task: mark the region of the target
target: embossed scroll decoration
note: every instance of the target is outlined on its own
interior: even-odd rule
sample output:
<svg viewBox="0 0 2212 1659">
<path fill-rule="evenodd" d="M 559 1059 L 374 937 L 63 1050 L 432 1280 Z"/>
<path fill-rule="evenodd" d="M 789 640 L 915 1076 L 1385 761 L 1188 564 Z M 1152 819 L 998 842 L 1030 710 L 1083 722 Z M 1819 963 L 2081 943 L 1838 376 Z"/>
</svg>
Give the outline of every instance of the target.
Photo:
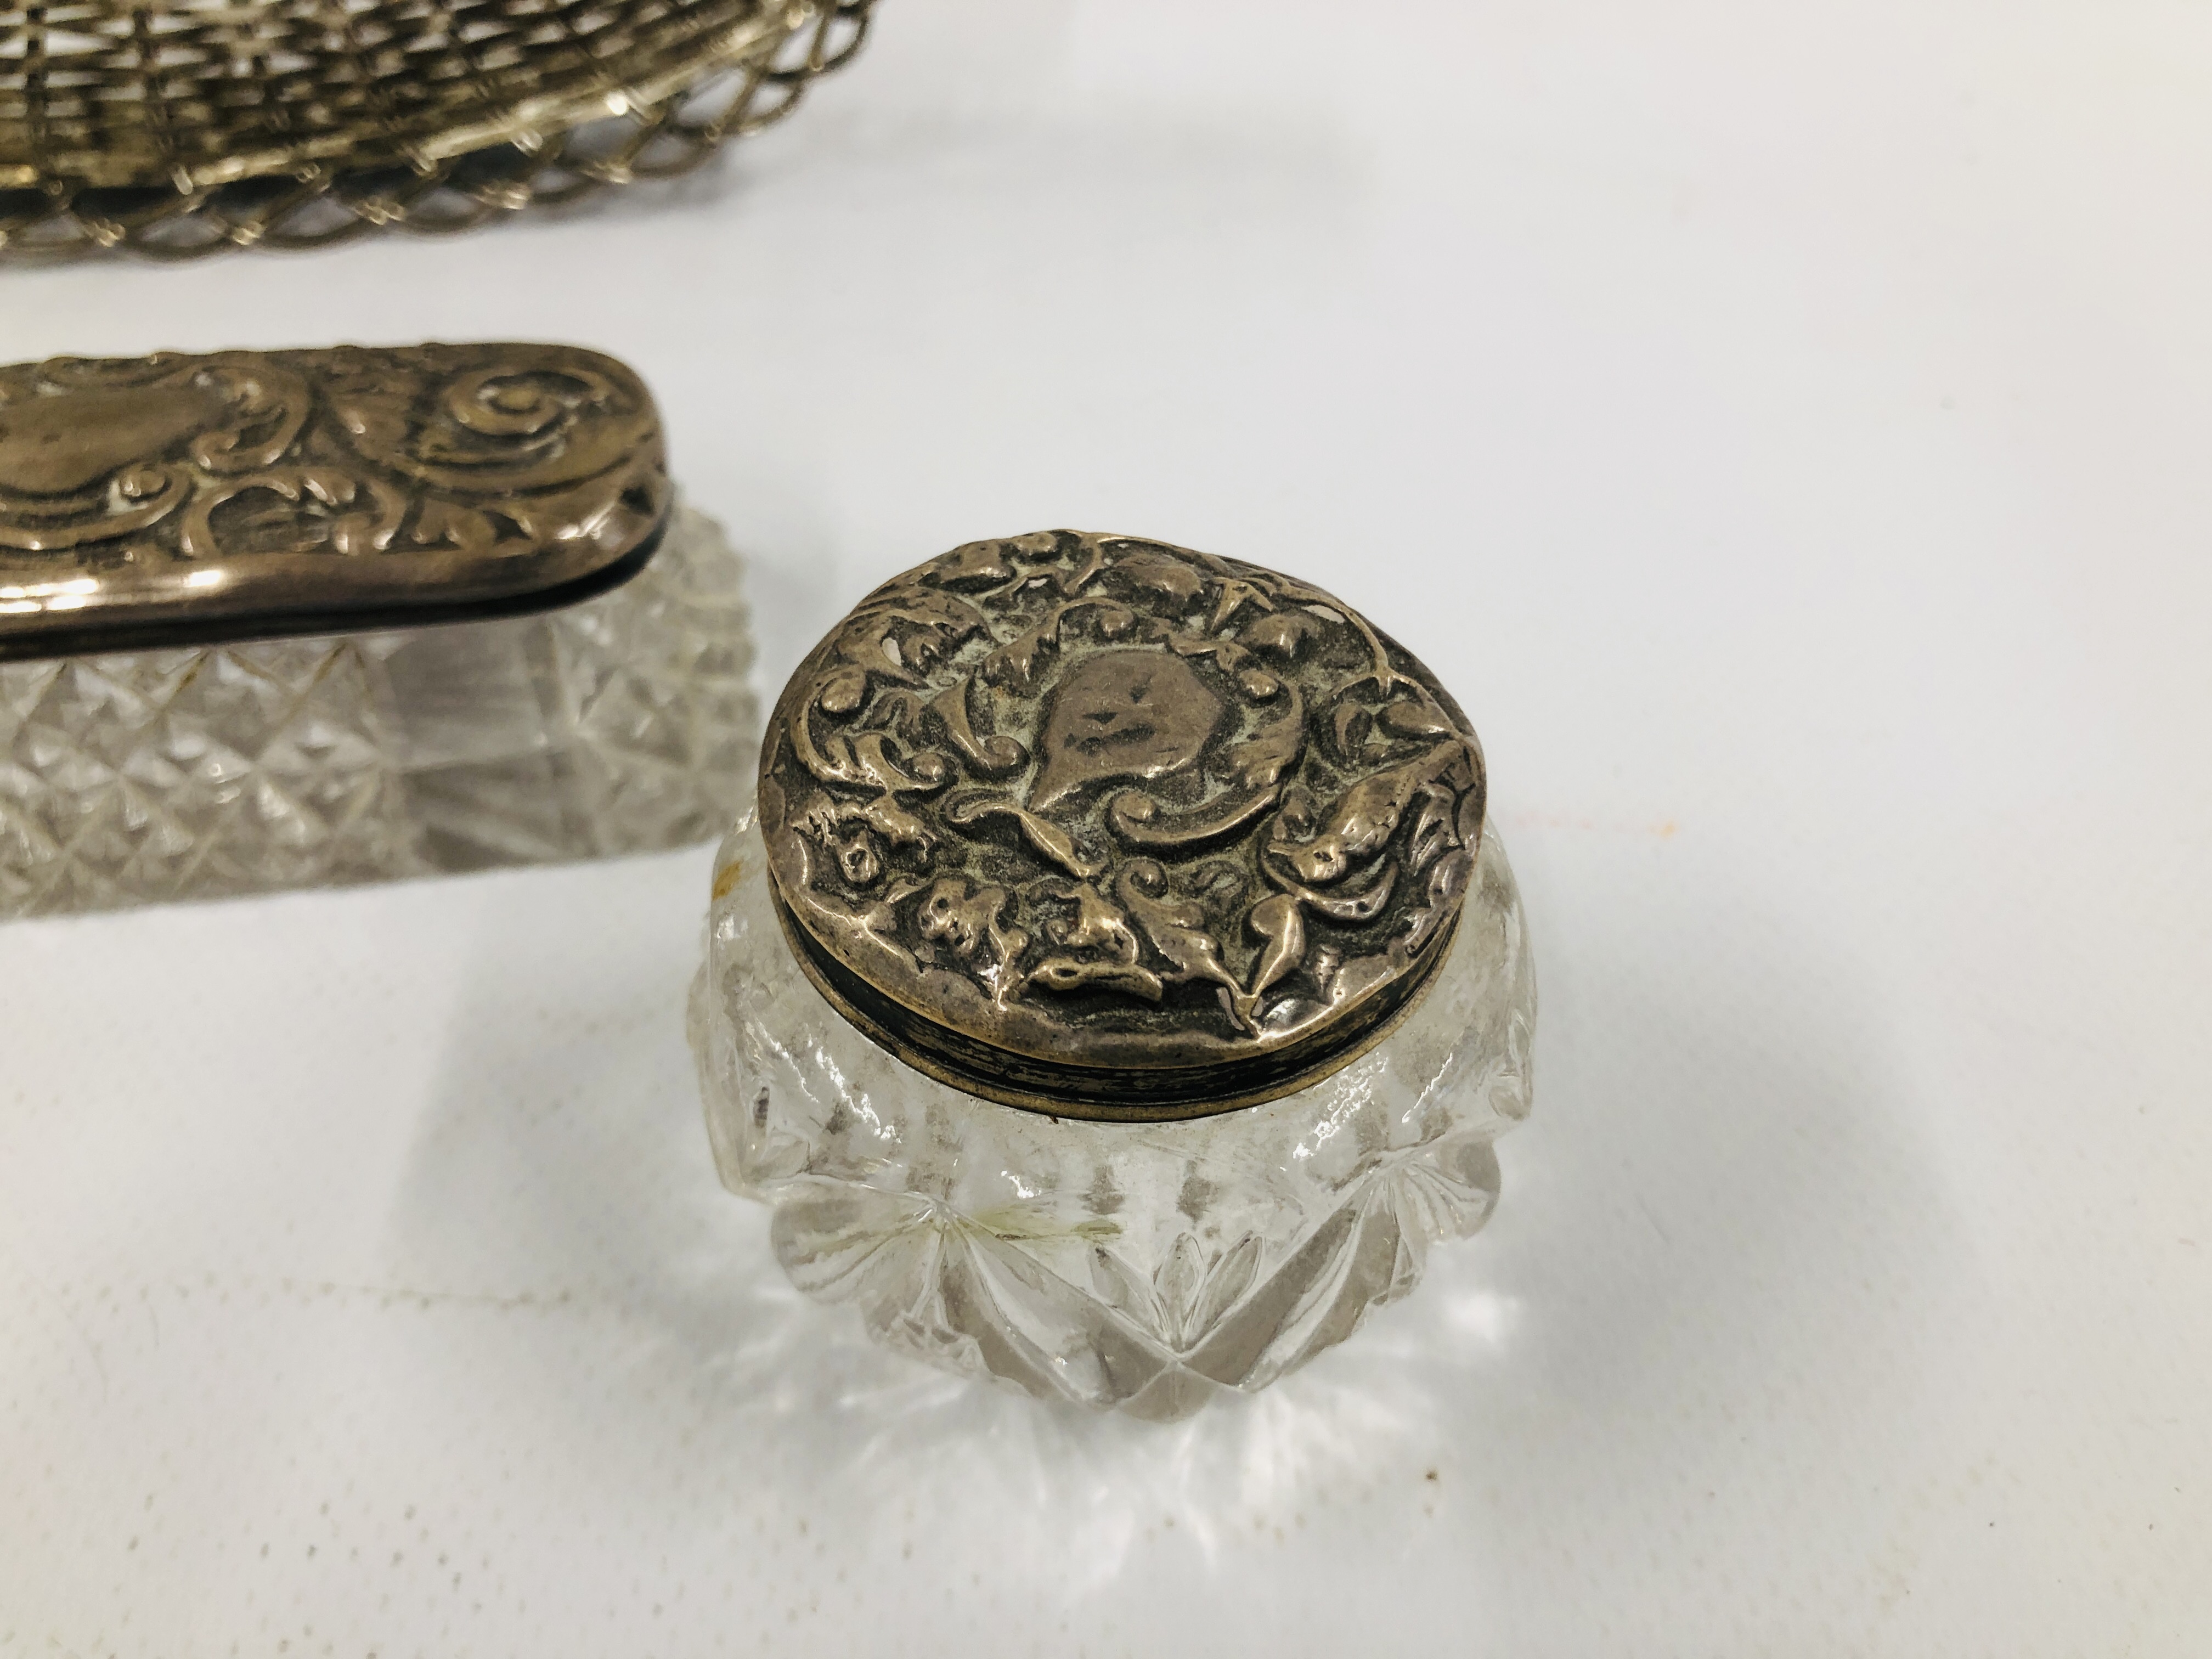
<svg viewBox="0 0 2212 1659">
<path fill-rule="evenodd" d="M 567 347 L 496 344 L 46 362 L 0 368 L 0 658 L 433 621 L 562 603 L 617 581 L 650 553 L 670 502 L 657 411 L 637 377 L 614 360 Z"/>
<path fill-rule="evenodd" d="M 763 748 L 759 802 L 774 886 L 793 950 L 818 987 L 862 1029 L 919 1068 L 986 1097 L 1062 1115 L 1146 1119 L 1192 1115 L 1254 1103 L 1301 1087 L 1355 1058 L 1410 1006 L 1452 936 L 1484 822 L 1485 777 L 1480 747 L 1460 710 L 1418 661 L 1328 592 L 1264 568 L 1142 539 L 1061 531 L 970 544 L 893 580 L 865 599 L 805 659 L 778 702 Z"/>
</svg>

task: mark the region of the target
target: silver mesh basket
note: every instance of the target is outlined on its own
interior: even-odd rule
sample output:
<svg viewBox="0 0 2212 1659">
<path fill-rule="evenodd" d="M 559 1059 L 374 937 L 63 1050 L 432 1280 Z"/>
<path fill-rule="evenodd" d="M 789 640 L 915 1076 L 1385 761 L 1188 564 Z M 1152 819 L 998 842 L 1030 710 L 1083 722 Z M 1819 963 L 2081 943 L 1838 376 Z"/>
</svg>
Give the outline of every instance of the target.
<svg viewBox="0 0 2212 1659">
<path fill-rule="evenodd" d="M 755 131 L 790 111 L 812 78 L 848 61 L 863 40 L 873 0 L 79 0 L 28 5 L 0 0 L 0 257 L 51 257 L 114 247 L 158 258 L 185 258 L 228 246 L 322 246 L 387 227 L 430 233 L 465 229 L 531 205 L 568 203 L 604 186 L 684 173 L 727 139 Z"/>
</svg>

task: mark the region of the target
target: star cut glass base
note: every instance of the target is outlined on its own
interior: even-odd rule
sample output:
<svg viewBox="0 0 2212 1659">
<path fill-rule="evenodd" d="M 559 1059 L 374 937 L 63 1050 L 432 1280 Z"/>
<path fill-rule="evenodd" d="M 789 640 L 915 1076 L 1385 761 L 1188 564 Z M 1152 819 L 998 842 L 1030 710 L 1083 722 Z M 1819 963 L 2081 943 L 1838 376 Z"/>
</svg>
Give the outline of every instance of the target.
<svg viewBox="0 0 2212 1659">
<path fill-rule="evenodd" d="M 667 848 L 709 838 L 749 797 L 757 751 L 757 704 L 748 683 L 753 653 L 738 558 L 710 519 L 683 508 L 661 549 L 636 577 L 593 600 L 528 617 L 422 629 L 0 664 L 0 918 Z"/>
<path fill-rule="evenodd" d="M 726 1186 L 769 1206 L 775 1252 L 798 1287 L 823 1301 L 854 1303 L 876 1339 L 927 1361 L 1051 1397 L 1165 1421 L 1189 1415 L 1221 1389 L 1257 1390 L 1352 1333 L 1370 1310 L 1413 1289 L 1432 1242 L 1468 1235 L 1487 1220 L 1500 1186 L 1492 1140 L 1528 1111 L 1535 982 L 1516 888 L 1495 831 L 1487 827 L 1456 939 L 1421 1002 L 1387 1040 L 1330 1078 L 1271 1103 L 1215 1116 L 1147 1125 L 1057 1119 L 987 1101 L 923 1076 L 872 1044 L 825 1002 L 794 963 L 770 904 L 762 840 L 748 811 L 720 849 L 706 959 L 693 988 L 690 1024 L 715 1158 Z"/>
</svg>

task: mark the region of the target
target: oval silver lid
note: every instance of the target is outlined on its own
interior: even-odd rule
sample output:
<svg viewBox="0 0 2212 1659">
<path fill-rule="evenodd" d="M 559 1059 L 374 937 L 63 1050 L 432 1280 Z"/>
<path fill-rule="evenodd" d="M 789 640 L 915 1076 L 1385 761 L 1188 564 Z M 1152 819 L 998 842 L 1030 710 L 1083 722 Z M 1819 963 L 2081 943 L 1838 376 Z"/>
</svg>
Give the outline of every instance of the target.
<svg viewBox="0 0 2212 1659">
<path fill-rule="evenodd" d="M 566 345 L 481 343 L 51 361 L 0 368 L 0 660 L 430 624 L 552 608 L 605 591 L 641 568 L 664 533 L 672 500 L 658 410 L 635 373 L 611 357 Z"/>
</svg>

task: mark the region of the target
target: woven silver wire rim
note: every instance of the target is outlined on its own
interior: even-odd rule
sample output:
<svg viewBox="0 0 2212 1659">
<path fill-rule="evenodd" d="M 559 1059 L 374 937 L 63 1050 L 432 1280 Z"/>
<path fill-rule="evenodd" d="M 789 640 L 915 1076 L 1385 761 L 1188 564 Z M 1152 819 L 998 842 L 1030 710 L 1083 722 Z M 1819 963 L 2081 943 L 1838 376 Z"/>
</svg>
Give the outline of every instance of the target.
<svg viewBox="0 0 2212 1659">
<path fill-rule="evenodd" d="M 791 0 L 762 7 L 758 27 L 735 33 L 724 48 L 672 66 L 628 64 L 624 82 L 592 85 L 538 117 L 525 105 L 502 119 L 479 106 L 474 131 L 495 135 L 489 143 L 449 147 L 418 137 L 392 155 L 356 160 L 341 153 L 242 177 L 220 178 L 221 167 L 175 168 L 168 183 L 102 184 L 52 167 L 34 149 L 27 167 L 0 154 L 0 262 L 43 262 L 112 251 L 173 262 L 244 246 L 298 250 L 331 246 L 384 229 L 439 235 L 474 228 L 528 208 L 568 206 L 613 185 L 674 179 L 696 169 L 726 143 L 756 132 L 789 114 L 815 78 L 848 63 L 864 43 L 876 0 Z M 14 86 L 35 119 L 39 70 L 56 5 L 10 9 L 0 0 L 0 96 Z M 686 0 L 668 0 L 663 12 L 680 12 Z"/>
</svg>

